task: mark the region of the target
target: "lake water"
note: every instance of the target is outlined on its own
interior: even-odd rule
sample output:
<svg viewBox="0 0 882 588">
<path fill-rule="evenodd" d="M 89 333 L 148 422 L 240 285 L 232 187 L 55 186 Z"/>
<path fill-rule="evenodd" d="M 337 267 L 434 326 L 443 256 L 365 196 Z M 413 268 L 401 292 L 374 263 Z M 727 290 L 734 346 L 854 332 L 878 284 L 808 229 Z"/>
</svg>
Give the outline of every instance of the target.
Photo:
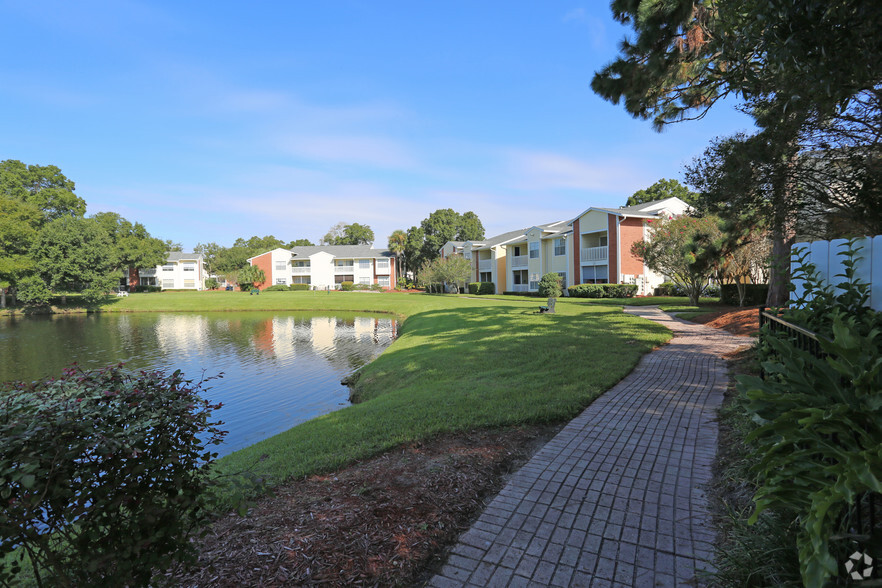
<svg viewBox="0 0 882 588">
<path fill-rule="evenodd" d="M 348 405 L 349 390 L 339 381 L 380 354 L 396 336 L 398 326 L 394 319 L 338 314 L 332 317 L 303 313 L 164 313 L 57 315 L 18 318 L 0 317 L 0 381 L 31 380 L 60 375 L 62 369 L 75 362 L 87 370 L 125 361 L 128 370 L 159 369 L 170 371 L 181 369 L 187 378 L 195 380 L 224 373 L 223 378 L 209 382 L 205 398 L 225 405 L 212 416 L 224 421 L 229 434 L 218 450 L 221 456 L 283 431 L 299 423 Z"/>
</svg>

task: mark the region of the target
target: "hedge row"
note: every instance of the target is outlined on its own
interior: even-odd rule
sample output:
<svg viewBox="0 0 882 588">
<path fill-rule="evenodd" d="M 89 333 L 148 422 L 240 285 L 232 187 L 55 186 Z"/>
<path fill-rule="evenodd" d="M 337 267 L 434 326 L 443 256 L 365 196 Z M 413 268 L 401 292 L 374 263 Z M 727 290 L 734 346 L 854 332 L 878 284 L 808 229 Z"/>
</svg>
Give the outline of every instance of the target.
<svg viewBox="0 0 882 588">
<path fill-rule="evenodd" d="M 592 298 L 629 298 L 634 296 L 637 292 L 637 285 L 631 284 L 580 284 L 569 286 L 568 289 L 569 295 L 573 297 Z"/>
<path fill-rule="evenodd" d="M 468 288 L 469 294 L 485 295 L 486 294 L 496 294 L 494 282 L 474 282 L 468 284 Z"/>
</svg>

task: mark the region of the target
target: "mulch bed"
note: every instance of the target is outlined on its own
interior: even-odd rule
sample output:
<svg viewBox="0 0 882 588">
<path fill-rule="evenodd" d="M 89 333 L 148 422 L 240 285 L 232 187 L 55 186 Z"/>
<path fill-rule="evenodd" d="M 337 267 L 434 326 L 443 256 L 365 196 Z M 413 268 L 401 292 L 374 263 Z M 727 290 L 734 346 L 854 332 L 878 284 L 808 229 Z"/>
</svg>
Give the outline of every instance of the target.
<svg viewBox="0 0 882 588">
<path fill-rule="evenodd" d="M 712 327 L 725 330 L 735 335 L 748 336 L 756 335 L 759 329 L 759 314 L 758 307 L 752 307 L 750 308 L 731 310 L 726 310 L 699 315 L 689 320 L 693 322 L 705 324 Z"/>
<path fill-rule="evenodd" d="M 500 490 L 508 477 L 561 428 L 557 426 L 533 426 L 491 431 L 478 431 L 442 436 L 427 442 L 408 445 L 327 475 L 293 481 L 275 490 L 275 496 L 262 498 L 245 518 L 231 513 L 215 522 L 209 534 L 201 540 L 199 566 L 172 579 L 174 584 L 197 586 L 269 586 L 318 585 L 339 586 L 414 585 L 430 578 L 442 565 L 446 552 L 479 515 L 488 499 Z"/>
</svg>

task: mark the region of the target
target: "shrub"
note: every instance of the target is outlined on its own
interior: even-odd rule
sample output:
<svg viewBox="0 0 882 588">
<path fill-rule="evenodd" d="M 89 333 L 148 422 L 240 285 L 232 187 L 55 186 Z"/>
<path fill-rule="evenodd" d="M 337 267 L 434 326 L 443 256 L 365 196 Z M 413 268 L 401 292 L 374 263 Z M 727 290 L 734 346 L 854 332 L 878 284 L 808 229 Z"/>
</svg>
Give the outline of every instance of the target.
<svg viewBox="0 0 882 588">
<path fill-rule="evenodd" d="M 568 287 L 569 295 L 573 297 L 590 298 L 630 298 L 635 296 L 637 291 L 637 285 L 633 284 L 579 284 Z"/>
<path fill-rule="evenodd" d="M 383 286 L 377 283 L 375 283 L 370 285 L 370 290 L 375 291 L 384 291 L 385 289 Z"/>
<path fill-rule="evenodd" d="M 473 295 L 477 295 L 479 292 L 480 287 L 481 283 L 477 282 L 472 282 L 468 284 L 468 293 Z"/>
<path fill-rule="evenodd" d="M 340 283 L 340 289 L 343 291 L 350 291 L 354 290 L 354 283 L 351 281 L 344 281 Z"/>
<path fill-rule="evenodd" d="M 763 305 L 766 301 L 769 287 L 767 284 L 748 284 L 744 285 L 746 293 L 744 303 L 747 306 Z M 738 305 L 739 298 L 736 284 L 724 284 L 720 286 L 720 303 L 730 305 Z"/>
<path fill-rule="evenodd" d="M 195 562 L 195 549 L 189 538 L 208 521 L 206 491 L 210 483 L 210 467 L 216 456 L 207 446 L 220 444 L 225 433 L 209 420 L 211 411 L 220 407 L 200 398 L 201 383 L 195 385 L 178 371 L 170 375 L 150 371 L 126 376 L 119 365 L 90 373 L 67 368 L 61 378 L 29 383 L 7 383 L 0 390 L 2 413 L 0 420 L 0 493 L 4 506 L 0 520 L 0 584 L 11 583 L 26 552 L 29 556 L 39 583 L 51 585 L 149 585 L 153 574 L 177 563 Z"/>
<path fill-rule="evenodd" d="M 145 293 L 162 292 L 162 288 L 159 286 L 139 285 L 134 287 L 134 292 L 139 293 Z"/>
<path fill-rule="evenodd" d="M 214 278 L 206 278 L 204 284 L 205 284 L 205 288 L 212 290 L 216 289 L 220 286 L 219 285 L 218 281 Z"/>
<path fill-rule="evenodd" d="M 550 272 L 543 275 L 538 285 L 540 297 L 556 298 L 560 296 L 562 292 L 561 280 L 561 276 L 554 272 Z"/>
<path fill-rule="evenodd" d="M 396 288 L 400 290 L 412 288 L 413 284 L 408 281 L 405 277 L 399 277 L 396 282 Z"/>
<path fill-rule="evenodd" d="M 289 287 L 286 285 L 281 284 L 277 284 L 268 287 L 264 289 L 265 293 L 267 291 L 285 291 L 285 292 L 289 291 Z"/>
<path fill-rule="evenodd" d="M 504 291 L 502 295 L 512 295 L 521 296 L 534 297 L 538 298 L 543 296 L 537 292 L 531 292 L 527 291 L 523 292 L 515 291 Z"/>
<path fill-rule="evenodd" d="M 288 287 L 289 290 L 294 291 L 306 291 L 310 289 L 310 285 L 308 284 L 296 283 L 294 284 L 290 284 Z"/>
<path fill-rule="evenodd" d="M 21 279 L 18 284 L 16 290 L 16 295 L 19 300 L 27 304 L 36 305 L 47 305 L 52 296 L 50 291 L 43 280 L 35 276 L 29 276 Z"/>
<path fill-rule="evenodd" d="M 679 285 L 673 282 L 663 282 L 654 289 L 654 296 L 685 296 L 686 294 L 684 289 Z"/>
</svg>

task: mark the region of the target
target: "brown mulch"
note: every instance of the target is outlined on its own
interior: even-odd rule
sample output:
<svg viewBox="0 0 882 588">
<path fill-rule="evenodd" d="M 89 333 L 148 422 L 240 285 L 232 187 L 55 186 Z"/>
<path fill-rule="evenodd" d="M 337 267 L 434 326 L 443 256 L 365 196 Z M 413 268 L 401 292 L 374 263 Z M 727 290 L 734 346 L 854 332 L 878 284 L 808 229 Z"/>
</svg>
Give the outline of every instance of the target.
<svg viewBox="0 0 882 588">
<path fill-rule="evenodd" d="M 201 540 L 199 566 L 190 572 L 173 578 L 174 584 L 196 586 L 290 586 L 294 585 L 363 586 L 413 585 L 430 578 L 443 562 L 446 551 L 482 511 L 486 501 L 503 487 L 507 476 L 530 458 L 561 427 L 533 426 L 502 430 L 468 432 L 404 446 L 331 474 L 295 480 L 275 490 L 275 496 L 263 498 L 244 518 L 231 514 L 215 522 L 208 536 Z"/>
<path fill-rule="evenodd" d="M 748 336 L 756 335 L 759 329 L 759 314 L 758 307 L 752 307 L 750 308 L 718 311 L 697 316 L 689 320 L 698 323 L 705 324 L 711 327 L 725 330 L 735 335 Z"/>
</svg>

